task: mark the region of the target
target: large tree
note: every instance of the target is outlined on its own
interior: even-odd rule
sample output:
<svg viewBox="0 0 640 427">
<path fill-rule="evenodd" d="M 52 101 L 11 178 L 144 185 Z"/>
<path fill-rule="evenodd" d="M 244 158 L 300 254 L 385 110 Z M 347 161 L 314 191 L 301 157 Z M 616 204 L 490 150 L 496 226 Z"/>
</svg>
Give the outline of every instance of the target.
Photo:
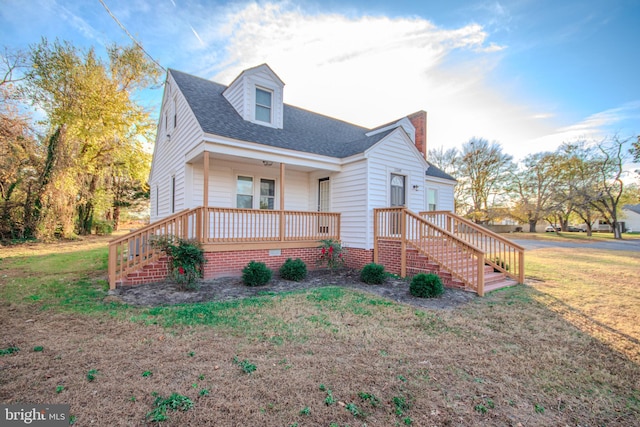
<svg viewBox="0 0 640 427">
<path fill-rule="evenodd" d="M 520 221 L 528 223 L 530 232 L 535 232 L 538 221 L 549 216 L 555 205 L 554 192 L 560 183 L 561 171 L 559 156 L 555 153 L 543 152 L 528 155 L 524 160 L 521 168 L 512 174 L 511 190 L 515 199 L 515 205 L 512 210 L 512 216 Z"/>
<path fill-rule="evenodd" d="M 514 168 L 511 155 L 503 153 L 501 145 L 495 142 L 491 143 L 481 138 L 472 138 L 462 146 L 461 156 L 459 162 L 459 183 L 462 195 L 468 206 L 466 215 L 476 222 L 482 224 L 486 223 L 491 219 L 490 208 L 496 206 L 506 195 L 507 176 Z"/>
<path fill-rule="evenodd" d="M 133 98 L 134 92 L 156 81 L 160 75 L 159 70 L 149 62 L 138 47 L 108 47 L 108 62 L 101 60 L 92 49 L 83 51 L 66 42 L 50 42 L 45 39 L 31 49 L 32 68 L 26 75 L 24 94 L 46 114 L 48 136 L 44 141 L 46 154 L 39 187 L 33 197 L 34 219 L 42 233 L 50 236 L 57 227 L 65 234 L 76 232 L 82 234 L 90 233 L 96 210 L 111 205 L 109 189 L 115 170 L 130 161 L 126 156 L 143 140 L 152 138 L 153 125 L 148 114 Z"/>
<path fill-rule="evenodd" d="M 598 143 L 597 148 L 599 154 L 595 164 L 595 168 L 597 180 L 597 188 L 598 192 L 592 201 L 592 204 L 612 226 L 615 239 L 622 239 L 621 230 L 618 221 L 620 202 L 624 193 L 624 183 L 623 178 L 624 172 L 624 165 L 629 158 L 629 152 L 626 146 L 630 139 L 621 139 L 617 134 Z"/>
<path fill-rule="evenodd" d="M 611 224 L 615 239 L 621 239 L 621 232 L 618 222 L 618 216 L 625 187 L 623 179 L 624 172 L 624 165 L 629 158 L 630 152 L 626 147 L 630 139 L 621 139 L 618 135 L 614 135 L 590 146 L 583 142 L 572 144 L 565 144 L 562 148 L 567 158 L 567 169 L 570 173 L 571 180 L 567 180 L 570 184 L 572 197 L 575 198 L 575 211 L 590 227 L 597 214 Z"/>
<path fill-rule="evenodd" d="M 555 222 L 559 216 L 562 221 L 563 215 L 575 214 L 585 224 L 588 235 L 592 235 L 592 226 L 598 214 L 592 203 L 594 198 L 598 191 L 597 176 L 596 170 L 597 164 L 593 147 L 588 147 L 584 141 L 579 141 L 572 143 L 565 143 L 560 146 L 556 153 L 560 162 L 559 167 L 561 174 L 559 182 L 555 189 L 554 199 L 555 205 L 550 222 Z"/>
<path fill-rule="evenodd" d="M 39 171 L 41 167 L 41 151 L 37 135 L 32 124 L 32 118 L 20 108 L 21 94 L 19 88 L 23 70 L 27 67 L 27 56 L 24 52 L 5 49 L 0 59 L 0 239 L 20 239 L 25 237 L 25 230 L 28 226 L 30 215 L 30 210 L 26 205 L 36 184 Z"/>
<path fill-rule="evenodd" d="M 457 180 L 459 179 L 460 175 L 459 167 L 460 163 L 460 154 L 457 148 L 451 148 L 446 150 L 442 147 L 428 151 L 428 162 L 450 175 Z M 457 184 L 454 188 L 454 209 L 456 213 L 464 214 L 465 207 L 465 203 L 461 186 Z"/>
</svg>

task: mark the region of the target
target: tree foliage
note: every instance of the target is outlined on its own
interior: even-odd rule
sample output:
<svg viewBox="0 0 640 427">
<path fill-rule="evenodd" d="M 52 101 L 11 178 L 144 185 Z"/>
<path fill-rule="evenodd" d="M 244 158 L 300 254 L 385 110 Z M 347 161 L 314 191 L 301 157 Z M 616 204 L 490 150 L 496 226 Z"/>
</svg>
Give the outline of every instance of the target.
<svg viewBox="0 0 640 427">
<path fill-rule="evenodd" d="M 153 139 L 154 126 L 147 111 L 134 101 L 134 93 L 156 82 L 160 76 L 159 70 L 146 59 L 139 48 L 115 46 L 107 48 L 107 61 L 100 58 L 93 49 L 81 50 L 68 43 L 43 39 L 40 43 L 32 47 L 27 58 L 29 64 L 17 91 L 21 100 L 28 102 L 43 112 L 45 117 L 37 123 L 43 136 L 31 138 L 37 142 L 25 150 L 31 160 L 28 168 L 24 163 L 15 163 L 20 173 L 14 173 L 13 182 L 21 174 L 31 173 L 36 179 L 19 181 L 24 199 L 7 200 L 4 206 L 11 210 L 17 209 L 15 203 L 21 206 L 23 213 L 22 237 L 52 238 L 56 233 L 64 235 L 91 233 L 94 218 L 117 220 L 120 208 L 128 206 L 148 193 L 145 182 L 150 165 L 150 156 L 144 148 L 144 143 Z M 4 76 L 13 76 L 17 67 L 5 67 Z M 13 218 L 11 229 L 20 229 Z M 3 137 L 3 149 L 7 151 L 9 146 Z M 20 140 L 24 145 L 28 139 L 23 136 Z M 17 141 L 13 136 L 6 141 Z"/>
<path fill-rule="evenodd" d="M 466 204 L 459 207 L 466 210 L 466 214 L 477 223 L 487 223 L 491 218 L 490 207 L 498 205 L 506 195 L 507 178 L 514 167 L 511 156 L 503 153 L 501 145 L 495 142 L 489 143 L 486 139 L 478 138 L 473 138 L 463 145 L 458 165 L 459 182 L 461 194 Z"/>
<path fill-rule="evenodd" d="M 640 199 L 636 186 L 628 186 L 625 166 L 632 157 L 638 161 L 640 138 L 621 138 L 617 134 L 597 142 L 580 141 L 562 144 L 555 152 L 543 152 L 530 154 L 516 166 L 509 155 L 503 153 L 498 143 L 489 144 L 485 139 L 473 138 L 463 145 L 461 152 L 454 148 L 429 150 L 429 162 L 459 180 L 454 193 L 456 212 L 479 223 L 489 223 L 506 217 L 529 225 L 529 231 L 533 232 L 541 219 L 560 226 L 564 232 L 572 222 L 586 224 L 588 234 L 592 233 L 592 226 L 598 219 L 607 221 L 614 229 L 614 236 L 620 239 L 619 215 L 623 205 L 635 203 Z"/>
<path fill-rule="evenodd" d="M 560 166 L 559 157 L 556 153 L 542 152 L 529 155 L 524 159 L 520 168 L 512 173 L 511 189 L 513 196 L 512 216 L 520 221 L 529 225 L 529 232 L 535 232 L 538 221 L 547 217 L 557 205 L 558 200 L 553 198 L 561 184 L 562 170 Z"/>
</svg>

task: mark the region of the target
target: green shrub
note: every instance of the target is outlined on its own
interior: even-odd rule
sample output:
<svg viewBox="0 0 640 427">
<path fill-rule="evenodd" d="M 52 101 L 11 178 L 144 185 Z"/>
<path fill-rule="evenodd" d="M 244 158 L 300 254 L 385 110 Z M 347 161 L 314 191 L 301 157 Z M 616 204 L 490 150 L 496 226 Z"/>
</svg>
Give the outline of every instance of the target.
<svg viewBox="0 0 640 427">
<path fill-rule="evenodd" d="M 317 262 L 320 265 L 326 265 L 330 270 L 335 270 L 344 266 L 345 260 L 346 249 L 342 247 L 341 243 L 338 241 L 330 239 L 320 240 L 320 256 Z"/>
<path fill-rule="evenodd" d="M 177 284 L 180 290 L 194 290 L 198 289 L 198 279 L 202 277 L 202 269 L 203 265 L 206 261 L 203 250 L 199 242 L 192 240 L 188 240 L 169 235 L 155 237 L 151 242 L 152 247 L 158 248 L 165 252 L 170 258 L 170 264 L 169 271 L 170 275 Z"/>
<path fill-rule="evenodd" d="M 422 298 L 428 298 L 440 296 L 444 291 L 444 287 L 440 278 L 440 277 L 432 273 L 427 274 L 423 273 L 420 273 L 413 277 L 410 286 L 410 291 L 411 295 Z"/>
<path fill-rule="evenodd" d="M 280 276 L 286 280 L 299 281 L 305 278 L 307 274 L 307 267 L 305 263 L 299 258 L 293 260 L 290 258 L 285 261 L 285 263 L 280 267 L 279 272 Z"/>
<path fill-rule="evenodd" d="M 242 277 L 243 283 L 247 286 L 260 286 L 264 285 L 270 281 L 272 277 L 272 271 L 262 262 L 251 261 L 242 271 Z"/>
<path fill-rule="evenodd" d="M 501 267 L 506 271 L 510 271 L 509 268 L 509 264 L 505 263 L 500 257 L 496 257 L 494 260 L 494 261 L 497 265 Z M 494 268 L 495 273 L 496 272 L 499 272 L 500 270 Z"/>
<path fill-rule="evenodd" d="M 114 227 L 112 222 L 110 221 L 98 220 L 94 220 L 93 223 L 93 227 L 96 235 L 110 235 L 113 233 L 113 229 Z"/>
<path fill-rule="evenodd" d="M 383 284 L 386 278 L 385 266 L 373 263 L 369 264 L 365 265 L 361 272 L 360 276 L 360 280 L 368 284 Z"/>
</svg>

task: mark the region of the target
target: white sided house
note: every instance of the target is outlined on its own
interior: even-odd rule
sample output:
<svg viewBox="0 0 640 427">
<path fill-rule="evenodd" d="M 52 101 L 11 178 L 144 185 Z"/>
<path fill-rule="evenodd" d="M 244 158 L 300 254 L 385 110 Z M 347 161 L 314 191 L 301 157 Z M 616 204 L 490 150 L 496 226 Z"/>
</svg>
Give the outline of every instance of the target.
<svg viewBox="0 0 640 427">
<path fill-rule="evenodd" d="M 453 214 L 455 179 L 426 162 L 426 113 L 421 111 L 371 130 L 283 103 L 284 84 L 268 65 L 264 64 L 244 71 L 228 86 L 173 70 L 168 70 L 149 183 L 151 194 L 151 225 L 110 243 L 110 286 L 157 281 L 167 274 L 166 260 L 147 244 L 152 235 L 169 234 L 200 240 L 206 252 L 205 278 L 239 274 L 250 260 L 262 261 L 275 270 L 288 258 L 302 258 L 312 270 L 319 256 L 319 240 L 339 240 L 347 250 L 346 262 L 349 267 L 360 268 L 374 261 L 385 265 L 390 272 L 405 275 L 427 270 L 440 273 L 448 284 L 484 293 L 484 261 L 496 258 L 496 254 L 485 254 L 475 241 L 465 242 L 461 236 L 481 233 Z M 502 265 L 510 263 L 503 273 L 518 276 L 521 261 L 519 254 L 501 250 Z M 451 248 L 469 258 L 464 271 L 455 271 Z M 429 246 L 437 241 L 439 253 L 429 254 Z"/>
</svg>

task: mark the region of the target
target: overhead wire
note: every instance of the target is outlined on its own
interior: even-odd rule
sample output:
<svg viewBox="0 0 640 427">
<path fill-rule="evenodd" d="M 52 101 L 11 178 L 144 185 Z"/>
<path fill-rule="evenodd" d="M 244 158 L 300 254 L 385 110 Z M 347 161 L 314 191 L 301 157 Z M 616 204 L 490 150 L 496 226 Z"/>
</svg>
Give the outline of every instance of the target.
<svg viewBox="0 0 640 427">
<path fill-rule="evenodd" d="M 145 50 L 141 43 L 136 40 L 135 38 L 118 19 L 111 11 L 108 7 L 103 0 L 99 0 L 100 2 L 107 12 L 133 42 L 137 47 L 141 49 L 144 54 L 153 62 L 164 71 L 166 72 L 166 69 Z"/>
</svg>

